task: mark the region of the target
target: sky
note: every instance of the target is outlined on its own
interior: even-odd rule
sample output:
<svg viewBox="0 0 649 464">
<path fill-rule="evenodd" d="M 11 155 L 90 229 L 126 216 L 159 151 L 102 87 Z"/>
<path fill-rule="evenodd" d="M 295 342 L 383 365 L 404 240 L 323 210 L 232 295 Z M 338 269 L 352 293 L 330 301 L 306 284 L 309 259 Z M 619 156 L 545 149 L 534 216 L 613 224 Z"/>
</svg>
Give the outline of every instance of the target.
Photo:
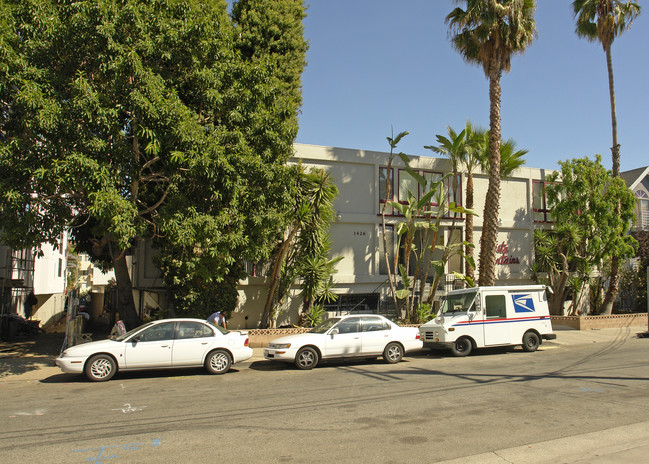
<svg viewBox="0 0 649 464">
<path fill-rule="evenodd" d="M 399 143 L 398 150 L 410 155 L 434 156 L 424 145 L 436 145 L 436 134 L 447 134 L 447 125 L 461 131 L 467 119 L 488 130 L 489 122 L 488 81 L 481 67 L 466 63 L 449 41 L 445 17 L 457 4 L 450 0 L 308 0 L 307 17 L 304 21 L 305 35 L 310 44 L 303 79 L 303 104 L 299 119 L 300 127 L 296 141 L 300 143 L 367 150 L 390 151 L 386 137 L 406 130 L 410 134 Z M 527 167 L 557 169 L 559 161 L 601 154 L 603 165 L 610 170 L 612 138 L 610 104 L 605 54 L 601 44 L 577 37 L 570 0 L 538 0 L 535 15 L 538 36 L 523 54 L 513 56 L 510 72 L 502 76 L 501 125 L 503 138 L 514 138 L 518 149 L 530 150 L 525 158 Z M 615 40 L 612 50 L 619 142 L 621 146 L 621 170 L 625 171 L 649 165 L 647 142 L 649 130 L 649 1 L 638 0 L 644 10 L 629 30 Z"/>
</svg>

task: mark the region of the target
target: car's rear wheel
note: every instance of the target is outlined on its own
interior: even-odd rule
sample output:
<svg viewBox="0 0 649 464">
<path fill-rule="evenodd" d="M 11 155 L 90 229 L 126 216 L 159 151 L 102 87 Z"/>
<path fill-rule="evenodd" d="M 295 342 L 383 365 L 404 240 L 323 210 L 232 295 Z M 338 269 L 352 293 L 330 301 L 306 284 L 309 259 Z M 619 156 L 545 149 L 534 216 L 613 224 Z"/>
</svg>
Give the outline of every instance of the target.
<svg viewBox="0 0 649 464">
<path fill-rule="evenodd" d="M 319 360 L 319 356 L 317 352 L 314 348 L 308 347 L 304 347 L 298 351 L 295 360 L 295 364 L 298 369 L 305 370 L 313 369 L 317 365 Z"/>
<path fill-rule="evenodd" d="M 523 350 L 527 352 L 531 352 L 535 351 L 539 348 L 540 344 L 540 338 L 537 333 L 531 331 L 525 333 L 522 340 L 522 344 Z"/>
<path fill-rule="evenodd" d="M 215 350 L 208 355 L 205 362 L 205 367 L 209 373 L 214 374 L 221 374 L 225 373 L 230 369 L 232 362 L 230 355 L 224 350 Z"/>
<path fill-rule="evenodd" d="M 388 363 L 392 364 L 400 362 L 403 357 L 403 350 L 402 346 L 398 343 L 392 342 L 387 345 L 384 350 L 383 355 L 383 359 Z"/>
<path fill-rule="evenodd" d="M 457 357 L 463 357 L 469 355 L 472 350 L 473 346 L 471 341 L 468 337 L 463 337 L 456 340 L 451 349 L 452 354 Z"/>
<path fill-rule="evenodd" d="M 103 354 L 92 356 L 86 364 L 85 369 L 85 376 L 91 381 L 97 382 L 110 380 L 115 375 L 117 368 L 115 361 L 111 356 Z"/>
</svg>

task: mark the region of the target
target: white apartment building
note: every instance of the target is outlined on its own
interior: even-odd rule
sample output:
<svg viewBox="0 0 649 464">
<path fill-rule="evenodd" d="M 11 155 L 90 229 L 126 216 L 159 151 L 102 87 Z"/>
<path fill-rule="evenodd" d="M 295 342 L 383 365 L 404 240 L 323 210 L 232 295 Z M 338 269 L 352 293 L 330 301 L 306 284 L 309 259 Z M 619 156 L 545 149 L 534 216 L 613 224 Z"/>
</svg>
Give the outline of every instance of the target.
<svg viewBox="0 0 649 464">
<path fill-rule="evenodd" d="M 55 322 L 64 311 L 65 299 L 66 262 L 67 234 L 64 233 L 56 247 L 49 244 L 43 244 L 40 249 L 40 253 L 34 249 L 15 250 L 5 246 L 0 246 L 0 297 L 1 313 L 4 327 L 6 316 L 13 312 L 24 316 L 24 305 L 31 291 L 38 301 L 32 306 L 32 319 L 40 320 L 43 325 L 49 323 Z"/>
<path fill-rule="evenodd" d="M 334 290 L 339 296 L 338 301 L 326 308 L 331 311 L 368 310 L 387 313 L 391 311 L 386 265 L 382 255 L 381 219 L 389 153 L 301 144 L 296 144 L 294 162 L 302 161 L 303 166 L 321 168 L 330 173 L 339 190 L 339 196 L 336 201 L 337 220 L 331 225 L 332 257 L 342 256 L 334 276 Z M 507 178 L 502 178 L 498 237 L 497 284 L 509 285 L 531 283 L 530 266 L 534 257 L 533 230 L 539 227 L 547 227 L 551 222 L 543 194 L 544 181 L 550 170 L 522 167 Z M 257 327 L 266 297 L 267 285 L 264 276 L 253 276 L 241 282 L 239 307 L 231 317 L 229 327 L 236 328 Z M 488 176 L 478 171 L 474 175 L 474 210 L 479 215 L 474 217 L 474 234 L 472 241 L 476 245 L 474 256 L 478 258 L 484 204 L 488 183 Z M 392 168 L 392 189 L 395 201 L 404 201 L 408 189 L 418 192 L 417 184 L 405 170 L 403 162 L 396 156 Z M 410 166 L 426 178 L 449 173 L 451 169 L 450 161 L 442 158 L 409 156 Z M 291 300 L 278 317 L 277 326 L 296 323 L 301 302 L 298 288 L 293 291 Z M 401 220 L 396 213 L 388 216 L 386 238 L 395 247 L 394 225 Z M 466 172 L 460 176 L 456 201 L 464 205 Z M 445 243 L 450 240 L 452 220 L 449 216 L 441 221 Z M 446 270 L 464 272 L 462 259 L 456 257 L 448 262 Z M 455 220 L 456 229 L 464 237 L 464 217 Z"/>
</svg>

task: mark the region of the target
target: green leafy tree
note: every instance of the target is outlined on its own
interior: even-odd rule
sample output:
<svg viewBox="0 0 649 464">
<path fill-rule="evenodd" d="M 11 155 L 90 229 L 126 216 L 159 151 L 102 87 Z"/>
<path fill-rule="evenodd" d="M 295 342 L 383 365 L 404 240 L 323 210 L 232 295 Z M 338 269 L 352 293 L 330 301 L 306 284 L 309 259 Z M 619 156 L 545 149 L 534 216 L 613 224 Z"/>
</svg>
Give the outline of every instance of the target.
<svg viewBox="0 0 649 464">
<path fill-rule="evenodd" d="M 298 278 L 302 277 L 303 285 L 304 313 L 308 314 L 315 300 L 322 295 L 329 296 L 328 283 L 339 258 L 329 259 L 330 246 L 329 227 L 335 216 L 333 203 L 338 194 L 338 190 L 329 173 L 319 169 L 313 169 L 307 172 L 303 167 L 299 166 L 299 177 L 293 203 L 293 207 L 289 215 L 290 220 L 282 239 L 277 245 L 274 252 L 269 280 L 269 288 L 260 324 L 260 328 L 266 328 L 274 323 L 278 307 Z"/>
<path fill-rule="evenodd" d="M 121 316 L 129 328 L 138 323 L 125 256 L 142 240 L 155 239 L 161 251 L 165 281 L 175 281 L 177 292 L 188 282 L 187 296 L 226 280 L 231 289 L 237 275 L 237 259 L 268 255 L 291 194 L 279 184 L 291 178 L 285 166 L 297 128 L 299 81 L 291 84 L 287 69 L 291 68 L 293 77 L 301 71 L 305 60 L 281 61 L 286 51 L 272 49 L 257 56 L 244 53 L 243 39 L 262 31 L 242 20 L 235 25 L 228 13 L 225 0 L 105 0 L 89 2 L 42 0 L 7 0 L 0 5 L 0 46 L 8 64 L 0 72 L 0 170 L 7 174 L 0 179 L 0 215 L 3 225 L 3 240 L 15 247 L 37 246 L 44 242 L 55 243 L 62 231 L 70 228 L 78 250 L 88 252 L 98 264 L 115 269 Z M 302 33 L 301 11 L 290 28 L 281 29 L 279 34 L 291 32 L 296 57 L 307 48 L 294 37 Z M 268 2 L 246 2 L 245 8 L 235 3 L 234 11 L 269 10 Z M 203 291 L 201 299 L 191 301 L 204 302 L 210 291 Z M 302 2 L 286 1 L 297 8 Z"/>
<path fill-rule="evenodd" d="M 626 233 L 634 219 L 635 198 L 620 177 L 611 177 L 611 173 L 601 165 L 601 156 L 597 155 L 595 161 L 585 158 L 560 162 L 561 170 L 550 175 L 546 187 L 546 193 L 552 216 L 557 226 L 551 240 L 542 244 L 546 249 L 537 248 L 537 255 L 541 260 L 541 269 L 555 268 L 556 279 L 551 278 L 557 301 L 553 302 L 553 314 L 559 314 L 566 294 L 565 289 L 571 272 L 576 271 L 585 274 L 591 269 L 599 268 L 614 255 L 624 259 L 633 257 L 637 246 L 636 240 Z M 620 208 L 618 215 L 615 206 L 619 202 Z"/>
<path fill-rule="evenodd" d="M 512 54 L 522 53 L 535 37 L 536 29 L 533 15 L 535 8 L 535 0 L 466 0 L 457 2 L 467 5 L 465 9 L 457 7 L 447 16 L 446 21 L 449 25 L 452 43 L 466 61 L 481 66 L 489 82 L 490 116 L 490 141 L 489 184 L 486 196 L 481 239 L 479 278 L 479 285 L 492 285 L 495 281 L 495 268 L 498 215 L 500 195 L 500 161 L 501 122 L 500 113 L 501 87 L 500 81 L 502 73 L 510 71 Z"/>
<path fill-rule="evenodd" d="M 302 21 L 305 16 L 303 2 L 295 0 L 243 0 L 234 3 L 231 16 L 236 27 L 233 44 L 237 59 L 230 67 L 231 74 L 228 78 L 230 93 L 226 93 L 220 101 L 224 107 L 218 117 L 225 138 L 224 157 L 200 166 L 197 173 L 204 176 L 200 183 L 191 178 L 178 191 L 180 201 L 169 218 L 172 228 L 164 239 L 157 241 L 161 250 L 160 262 L 167 288 L 173 288 L 174 305 L 185 313 L 210 312 L 214 309 L 232 312 L 237 306 L 237 284 L 246 275 L 239 262 L 243 259 L 253 262 L 268 259 L 286 223 L 297 187 L 297 173 L 284 164 L 293 153 L 293 143 L 298 131 L 297 114 L 302 101 L 300 76 L 304 67 L 307 44 L 304 38 Z M 221 204 L 232 202 L 237 207 L 220 212 Z M 237 236 L 223 234 L 228 230 L 239 231 Z M 195 201 L 211 197 L 211 202 Z M 183 209 L 186 204 L 192 205 L 192 209 Z"/>
<path fill-rule="evenodd" d="M 614 80 L 611 49 L 615 38 L 630 28 L 634 20 L 640 13 L 641 9 L 638 3 L 629 1 L 625 2 L 617 0 L 575 0 L 572 5 L 576 23 L 576 31 L 577 35 L 593 42 L 598 41 L 602 46 L 605 52 L 608 77 L 612 131 L 612 170 L 613 176 L 618 177 L 620 173 L 620 145 L 618 141 Z M 620 257 L 613 256 L 611 263 L 611 272 L 609 284 L 603 304 L 603 312 L 610 313 L 619 290 L 619 271 Z"/>
</svg>

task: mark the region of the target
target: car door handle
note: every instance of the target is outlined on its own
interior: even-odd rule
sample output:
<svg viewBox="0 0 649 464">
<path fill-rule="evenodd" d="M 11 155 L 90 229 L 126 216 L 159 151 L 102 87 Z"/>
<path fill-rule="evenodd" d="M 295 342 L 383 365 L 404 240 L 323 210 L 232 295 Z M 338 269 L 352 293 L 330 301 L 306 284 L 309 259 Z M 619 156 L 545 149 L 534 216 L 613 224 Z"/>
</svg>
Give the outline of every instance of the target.
<svg viewBox="0 0 649 464">
<path fill-rule="evenodd" d="M 170 345 L 161 345 L 161 347 L 166 348 L 170 347 L 168 346 Z"/>
<path fill-rule="evenodd" d="M 205 342 L 201 342 L 202 345 L 206 345 L 209 343 Z"/>
</svg>

